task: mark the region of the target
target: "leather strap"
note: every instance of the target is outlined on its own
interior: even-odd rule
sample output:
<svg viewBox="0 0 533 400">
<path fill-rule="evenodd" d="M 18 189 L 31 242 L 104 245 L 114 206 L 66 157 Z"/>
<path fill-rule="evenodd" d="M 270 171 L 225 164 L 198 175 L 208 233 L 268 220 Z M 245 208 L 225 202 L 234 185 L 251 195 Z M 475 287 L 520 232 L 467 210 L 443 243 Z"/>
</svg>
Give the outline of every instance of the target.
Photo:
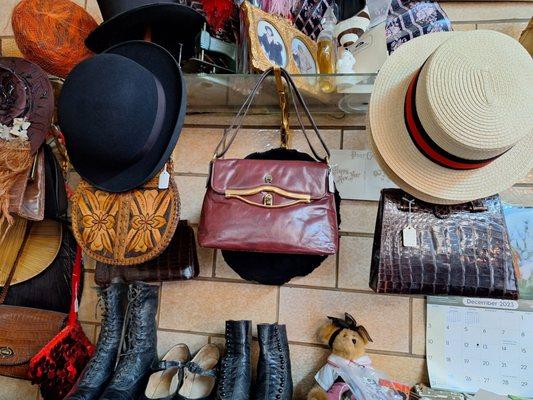
<svg viewBox="0 0 533 400">
<path fill-rule="evenodd" d="M 279 102 L 281 113 L 281 122 L 280 131 L 281 147 L 285 149 L 290 148 L 290 142 L 291 136 L 289 124 L 289 106 L 286 92 L 281 73 L 281 69 L 278 67 L 274 67 L 274 72 L 276 84 L 277 89 L 279 98 Z"/>
<path fill-rule="evenodd" d="M 31 230 L 32 222 L 28 220 L 25 233 L 21 245 L 18 250 L 17 255 L 8 275 L 8 276 L 0 294 L 0 305 L 3 304 L 6 298 L 13 278 L 15 274 L 16 269 L 19 260 L 29 236 Z"/>
<path fill-rule="evenodd" d="M 81 278 L 82 270 L 82 252 L 81 248 L 78 244 L 76 247 L 76 253 L 75 260 L 72 272 L 71 285 L 71 305 L 69 313 L 68 323 L 69 327 L 75 325 L 78 315 L 78 298 L 79 286 Z"/>
<path fill-rule="evenodd" d="M 185 368 L 191 372 L 192 373 L 202 376 L 207 377 L 211 377 L 215 378 L 217 377 L 217 373 L 214 369 L 208 370 L 203 369 L 201 366 L 193 361 L 190 361 L 185 364 Z"/>
<path fill-rule="evenodd" d="M 330 154 L 329 150 L 319 131 L 317 126 L 309 110 L 295 84 L 291 77 L 285 69 L 279 68 L 281 75 L 287 83 L 293 99 L 294 108 L 303 133 L 310 148 L 315 158 L 320 161 L 327 162 L 329 158 Z M 236 137 L 259 89 L 262 84 L 267 77 L 275 71 L 272 66 L 264 72 L 259 78 L 250 94 L 239 110 L 230 127 L 224 132 L 223 136 L 215 150 L 214 159 L 220 158 L 226 154 Z M 326 157 L 322 157 L 317 153 L 308 136 L 299 111 L 297 104 L 294 100 L 295 98 L 303 109 L 312 127 L 327 155 Z"/>
<path fill-rule="evenodd" d="M 183 368 L 186 366 L 186 362 L 179 361 L 165 360 L 161 360 L 157 365 L 156 369 L 153 370 L 158 371 L 163 371 L 170 368 Z"/>
</svg>

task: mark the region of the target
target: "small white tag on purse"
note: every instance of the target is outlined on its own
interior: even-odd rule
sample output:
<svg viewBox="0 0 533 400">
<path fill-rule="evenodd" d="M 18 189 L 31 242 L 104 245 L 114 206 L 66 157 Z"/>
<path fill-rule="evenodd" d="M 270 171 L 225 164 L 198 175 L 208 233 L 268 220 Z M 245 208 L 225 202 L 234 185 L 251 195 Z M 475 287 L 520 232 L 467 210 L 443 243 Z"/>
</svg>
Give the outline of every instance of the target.
<svg viewBox="0 0 533 400">
<path fill-rule="evenodd" d="M 418 247 L 417 240 L 417 233 L 415 228 L 409 225 L 405 228 L 404 228 L 402 232 L 403 240 L 403 246 L 406 247 Z"/>
<path fill-rule="evenodd" d="M 328 175 L 328 188 L 330 193 L 334 193 L 335 191 L 335 187 L 334 176 L 331 170 L 329 170 Z"/>
<path fill-rule="evenodd" d="M 163 170 L 159 176 L 158 184 L 158 188 L 161 189 L 168 189 L 170 180 L 170 174 L 168 173 L 166 163 L 165 166 Z"/>
</svg>

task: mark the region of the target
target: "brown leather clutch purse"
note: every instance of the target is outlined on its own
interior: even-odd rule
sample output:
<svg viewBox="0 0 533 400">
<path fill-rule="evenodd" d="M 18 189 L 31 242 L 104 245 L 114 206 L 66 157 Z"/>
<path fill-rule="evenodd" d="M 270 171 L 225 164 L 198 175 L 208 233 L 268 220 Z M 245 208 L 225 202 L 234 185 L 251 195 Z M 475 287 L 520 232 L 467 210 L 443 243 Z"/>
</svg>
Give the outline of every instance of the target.
<svg viewBox="0 0 533 400">
<path fill-rule="evenodd" d="M 508 234 L 499 197 L 493 196 L 470 203 L 446 206 L 429 204 L 418 200 L 398 189 L 387 189 L 382 191 L 377 218 L 370 277 L 370 287 L 378 293 L 402 293 L 454 295 L 517 299 L 519 293 Z"/>
<path fill-rule="evenodd" d="M 187 221 L 180 221 L 175 234 L 168 247 L 157 257 L 142 264 L 125 267 L 97 263 L 95 275 L 95 282 L 101 286 L 105 286 L 115 281 L 127 282 L 128 283 L 138 281 L 153 282 L 157 282 L 181 280 L 189 280 L 199 275 L 199 265 L 196 246 L 195 234 L 192 228 Z"/>
</svg>

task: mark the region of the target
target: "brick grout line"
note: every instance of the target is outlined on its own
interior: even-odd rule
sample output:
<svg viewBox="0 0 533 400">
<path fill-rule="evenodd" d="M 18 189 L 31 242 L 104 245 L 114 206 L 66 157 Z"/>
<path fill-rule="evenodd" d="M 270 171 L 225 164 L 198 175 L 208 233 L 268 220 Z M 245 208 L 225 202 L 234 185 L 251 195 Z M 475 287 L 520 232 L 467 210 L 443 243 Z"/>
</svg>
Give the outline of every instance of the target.
<svg viewBox="0 0 533 400">
<path fill-rule="evenodd" d="M 161 282 L 161 285 L 159 286 L 158 297 L 158 305 L 156 319 L 156 326 L 159 327 L 161 310 L 162 298 L 163 286 L 164 282 Z"/>
<path fill-rule="evenodd" d="M 409 354 L 413 355 L 413 298 L 410 298 L 409 301 Z"/>
<path fill-rule="evenodd" d="M 279 325 L 280 319 L 280 315 L 281 297 L 281 286 L 279 286 L 277 287 L 276 306 L 276 321 Z"/>
<path fill-rule="evenodd" d="M 328 286 L 307 285 L 299 284 L 284 284 L 282 287 L 299 289 L 318 290 L 324 290 L 345 293 L 354 293 L 381 296 L 387 296 L 401 298 L 424 298 L 424 295 L 412 294 L 411 295 L 407 294 L 379 293 L 374 292 L 370 289 L 366 290 L 361 289 L 339 288 Z M 219 277 L 214 278 L 204 277 L 198 277 L 193 280 L 198 281 L 218 283 L 230 283 L 251 285 L 264 286 L 269 286 L 253 282 L 240 279 L 225 278 Z"/>
<path fill-rule="evenodd" d="M 353 237 L 370 238 L 374 238 L 374 233 L 363 232 L 351 231 L 340 231 L 339 233 L 341 237 Z"/>
<path fill-rule="evenodd" d="M 339 280 L 340 262 L 340 258 L 341 244 L 339 239 L 339 247 L 338 251 L 336 255 L 335 276 L 335 288 L 339 288 Z"/>
<path fill-rule="evenodd" d="M 159 328 L 158 331 L 170 333 L 176 333 L 200 336 L 207 337 L 209 341 L 214 338 L 223 338 L 225 337 L 224 333 L 203 332 L 199 331 L 181 330 L 177 329 L 165 328 Z M 412 354 L 405 352 L 392 351 L 375 349 L 368 349 L 367 352 L 371 354 L 383 355 L 392 356 L 412 358 L 423 359 L 426 357 L 422 355 Z M 296 345 L 306 347 L 315 348 L 328 349 L 328 346 L 323 344 L 306 342 L 297 341 L 293 340 L 289 340 L 289 345 Z M 255 336 L 252 340 L 256 340 Z"/>
<path fill-rule="evenodd" d="M 213 259 L 211 269 L 212 267 L 211 277 L 213 278 L 217 278 L 216 275 L 216 263 L 218 254 L 218 250 L 214 249 L 213 252 Z"/>
</svg>

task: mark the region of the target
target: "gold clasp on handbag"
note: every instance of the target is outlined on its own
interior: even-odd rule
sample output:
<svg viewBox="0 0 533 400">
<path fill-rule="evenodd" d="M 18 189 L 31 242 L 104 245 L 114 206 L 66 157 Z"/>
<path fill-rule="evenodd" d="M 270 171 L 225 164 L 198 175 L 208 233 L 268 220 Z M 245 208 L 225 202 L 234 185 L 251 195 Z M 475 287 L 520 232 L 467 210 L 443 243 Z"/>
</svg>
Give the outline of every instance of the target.
<svg viewBox="0 0 533 400">
<path fill-rule="evenodd" d="M 227 189 L 225 192 L 225 198 L 236 198 L 248 204 L 261 207 L 270 208 L 280 208 L 290 206 L 301 203 L 311 203 L 311 196 L 308 194 L 295 193 L 273 186 L 263 185 L 250 189 Z M 274 205 L 274 198 L 272 192 L 286 198 L 293 199 L 294 201 L 287 203 Z M 260 193 L 265 193 L 262 200 L 262 203 L 257 203 L 246 198 L 245 196 L 252 196 Z"/>
<path fill-rule="evenodd" d="M 272 206 L 273 204 L 273 195 L 270 193 L 268 193 L 264 195 L 263 200 L 263 205 L 268 206 Z"/>
</svg>

